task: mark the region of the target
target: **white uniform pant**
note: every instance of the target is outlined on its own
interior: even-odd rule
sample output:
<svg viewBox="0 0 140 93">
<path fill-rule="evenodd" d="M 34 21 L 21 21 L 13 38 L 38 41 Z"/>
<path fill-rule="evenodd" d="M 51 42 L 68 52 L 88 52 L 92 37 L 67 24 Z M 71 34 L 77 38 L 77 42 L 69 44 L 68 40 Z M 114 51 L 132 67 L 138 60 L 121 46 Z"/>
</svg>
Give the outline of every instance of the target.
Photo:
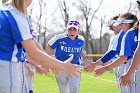
<svg viewBox="0 0 140 93">
<path fill-rule="evenodd" d="M 117 83 L 119 85 L 119 80 L 118 79 L 119 75 L 118 77 L 119 72 L 118 74 L 119 69 L 119 65 L 118 67 L 116 67 L 112 70 L 114 70 L 115 79 Z M 118 87 L 119 87 L 119 86 L 118 86 Z"/>
<path fill-rule="evenodd" d="M 33 90 L 34 80 L 34 76 L 32 77 L 28 76 L 28 70 L 26 68 L 25 71 L 27 80 L 27 84 L 26 87 L 28 84 L 28 88 L 29 92 L 31 90 Z M 35 72 L 35 70 L 34 66 L 29 63 L 30 69 Z"/>
<path fill-rule="evenodd" d="M 120 86 L 119 84 L 119 86 L 121 93 L 136 93 L 135 90 L 135 83 L 134 79 L 135 81 L 134 76 L 135 76 L 134 74 L 131 80 L 131 84 L 130 82 L 129 86 Z M 131 63 L 131 60 L 129 60 L 125 63 L 127 64 L 123 64 L 119 66 L 118 73 L 118 80 L 119 78 L 119 77 L 127 71 Z"/>
<path fill-rule="evenodd" d="M 28 93 L 28 91 L 26 89 L 25 82 L 26 82 L 24 74 L 24 63 L 18 62 L 13 62 L 2 60 L 0 60 L 0 93 Z"/>
<path fill-rule="evenodd" d="M 135 81 L 135 93 L 140 93 L 140 65 L 139 65 L 135 72 L 135 79 L 134 77 Z"/>
<path fill-rule="evenodd" d="M 79 93 L 80 81 L 80 75 L 79 77 L 74 75 L 70 76 L 70 75 L 62 71 L 61 71 L 59 75 L 56 76 L 56 78 L 58 85 L 60 93 Z"/>
</svg>

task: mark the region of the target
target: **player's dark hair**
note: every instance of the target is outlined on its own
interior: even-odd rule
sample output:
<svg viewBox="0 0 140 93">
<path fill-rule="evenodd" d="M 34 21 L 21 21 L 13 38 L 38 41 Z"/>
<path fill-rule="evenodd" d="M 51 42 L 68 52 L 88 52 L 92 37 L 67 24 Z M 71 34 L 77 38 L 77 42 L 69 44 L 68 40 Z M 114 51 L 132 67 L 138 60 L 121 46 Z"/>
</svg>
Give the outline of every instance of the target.
<svg viewBox="0 0 140 93">
<path fill-rule="evenodd" d="M 121 15 L 121 17 L 127 19 L 132 20 L 130 19 L 134 20 L 134 22 L 129 24 L 131 24 L 132 25 L 130 26 L 135 28 L 136 35 L 138 36 L 138 24 L 139 26 L 138 18 L 136 17 L 137 16 L 129 12 L 125 12 L 127 13 Z"/>
<path fill-rule="evenodd" d="M 113 20 L 117 20 L 119 17 L 119 15 L 115 15 L 117 16 L 113 16 L 112 18 L 109 19 Z"/>
</svg>

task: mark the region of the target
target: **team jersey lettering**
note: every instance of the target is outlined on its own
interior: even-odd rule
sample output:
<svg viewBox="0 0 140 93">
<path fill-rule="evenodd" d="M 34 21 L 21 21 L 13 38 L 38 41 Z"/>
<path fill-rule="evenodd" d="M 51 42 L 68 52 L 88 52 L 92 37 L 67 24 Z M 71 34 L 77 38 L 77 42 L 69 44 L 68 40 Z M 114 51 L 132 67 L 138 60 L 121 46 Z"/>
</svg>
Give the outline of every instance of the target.
<svg viewBox="0 0 140 93">
<path fill-rule="evenodd" d="M 61 50 L 65 52 L 78 53 L 81 51 L 82 47 L 77 47 L 79 48 L 75 47 L 69 47 L 61 46 Z"/>
</svg>

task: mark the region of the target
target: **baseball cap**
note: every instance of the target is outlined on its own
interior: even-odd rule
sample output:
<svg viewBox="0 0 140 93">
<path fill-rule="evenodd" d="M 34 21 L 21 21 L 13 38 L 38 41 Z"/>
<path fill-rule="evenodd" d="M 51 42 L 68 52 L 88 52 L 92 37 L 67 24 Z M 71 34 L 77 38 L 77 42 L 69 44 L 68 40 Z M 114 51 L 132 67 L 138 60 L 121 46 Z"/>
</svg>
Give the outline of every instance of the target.
<svg viewBox="0 0 140 93">
<path fill-rule="evenodd" d="M 67 24 L 67 29 L 71 28 L 72 27 L 76 28 L 76 30 L 79 30 L 80 28 L 80 26 L 78 22 L 76 21 L 69 21 Z"/>
<path fill-rule="evenodd" d="M 118 21 L 113 24 L 114 26 L 118 26 L 122 23 L 133 23 L 135 21 L 131 19 L 127 19 L 119 17 L 117 20 Z"/>
</svg>

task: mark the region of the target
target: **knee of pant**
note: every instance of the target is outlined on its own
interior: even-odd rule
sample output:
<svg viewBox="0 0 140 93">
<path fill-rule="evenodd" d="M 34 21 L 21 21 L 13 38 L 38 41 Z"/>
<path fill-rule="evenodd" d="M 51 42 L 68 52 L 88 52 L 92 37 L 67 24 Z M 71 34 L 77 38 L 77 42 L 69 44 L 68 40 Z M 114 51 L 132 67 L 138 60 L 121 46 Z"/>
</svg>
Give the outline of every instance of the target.
<svg viewBox="0 0 140 93">
<path fill-rule="evenodd" d="M 29 93 L 33 93 L 33 90 L 30 90 Z"/>
</svg>

